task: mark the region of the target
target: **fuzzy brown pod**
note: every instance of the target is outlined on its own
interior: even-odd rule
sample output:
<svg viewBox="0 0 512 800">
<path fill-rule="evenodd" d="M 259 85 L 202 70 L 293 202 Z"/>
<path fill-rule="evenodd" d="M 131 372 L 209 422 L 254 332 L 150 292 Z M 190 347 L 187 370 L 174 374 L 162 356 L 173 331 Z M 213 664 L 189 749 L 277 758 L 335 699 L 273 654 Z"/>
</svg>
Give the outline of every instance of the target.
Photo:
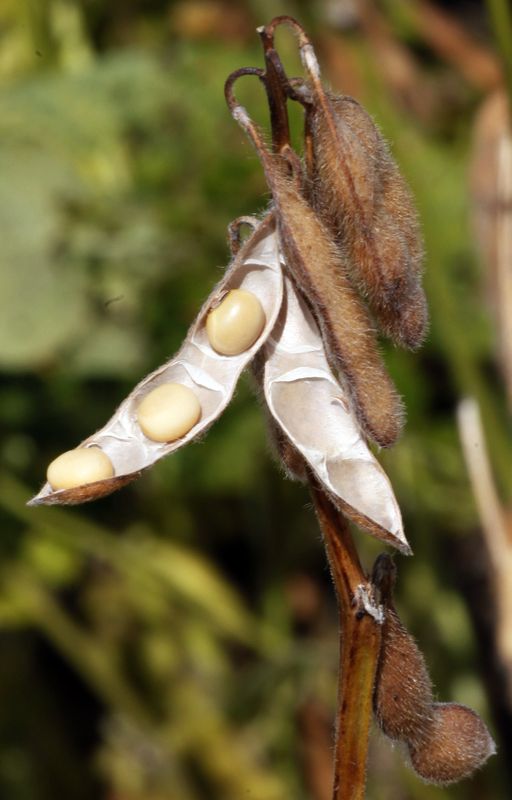
<svg viewBox="0 0 512 800">
<path fill-rule="evenodd" d="M 312 155 L 310 180 L 313 205 L 333 233 L 347 261 L 350 276 L 363 296 L 367 298 L 372 312 L 381 330 L 397 344 L 414 349 L 420 345 L 426 333 L 428 318 L 426 299 L 421 284 L 423 249 L 418 218 L 411 195 L 385 142 L 370 116 L 360 104 L 351 97 L 334 95 L 324 91 L 318 82 L 307 87 L 312 101 L 306 104 L 307 126 Z"/>
<path fill-rule="evenodd" d="M 468 707 L 454 703 L 436 703 L 431 707 L 432 722 L 426 735 L 410 742 L 409 751 L 412 766 L 418 775 L 427 782 L 439 785 L 446 785 L 469 777 L 487 761 L 489 757 L 496 753 L 495 744 L 486 726 L 479 716 Z"/>
<path fill-rule="evenodd" d="M 403 531 L 400 511 L 388 478 L 366 444 L 345 392 L 331 371 L 325 352 L 323 340 L 315 319 L 289 277 L 285 276 L 285 290 L 282 308 L 276 325 L 262 351 L 264 366 L 262 378 L 266 402 L 275 421 L 291 446 L 291 453 L 300 455 L 328 493 L 349 518 L 373 535 L 406 553 L 411 553 Z M 292 462 L 292 471 L 296 470 L 296 457 Z"/>
<path fill-rule="evenodd" d="M 379 725 L 384 733 L 390 738 L 407 742 L 416 741 L 424 736 L 432 723 L 432 709 L 433 699 L 432 686 L 424 657 L 413 638 L 406 629 L 394 609 L 387 608 L 382 630 L 382 649 L 377 673 L 374 697 L 374 712 Z"/>
<path fill-rule="evenodd" d="M 333 233 L 349 264 L 352 279 L 369 302 L 372 311 L 383 332 L 399 344 L 413 349 L 419 346 L 426 333 L 428 317 L 426 300 L 421 285 L 423 249 L 417 215 L 411 195 L 383 138 L 367 112 L 351 97 L 335 95 L 325 90 L 321 82 L 320 69 L 313 46 L 301 25 L 293 17 L 276 17 L 265 30 L 264 42 L 272 43 L 276 26 L 287 24 L 298 38 L 301 58 L 308 79 L 287 81 L 277 56 L 279 71 L 287 86 L 287 93 L 304 106 L 306 114 L 305 134 L 310 200 Z"/>
<path fill-rule="evenodd" d="M 230 401 L 241 373 L 265 341 L 274 326 L 282 301 L 282 273 L 275 222 L 272 215 L 267 215 L 244 244 L 228 268 L 226 274 L 205 303 L 178 353 L 137 385 L 104 427 L 81 443 L 80 447 L 99 447 L 110 459 L 114 468 L 114 477 L 69 489 L 54 491 L 47 482 L 29 504 L 75 504 L 98 498 L 114 491 L 134 479 L 158 460 L 203 434 L 222 412 Z M 245 351 L 237 355 L 225 356 L 215 351 L 209 341 L 206 330 L 207 315 L 219 305 L 228 292 L 234 289 L 240 289 L 252 293 L 259 301 L 265 314 L 265 324 L 257 340 Z M 137 411 L 142 401 L 156 388 L 169 383 L 177 383 L 191 390 L 199 402 L 201 410 L 199 421 L 179 439 L 169 442 L 154 441 L 145 436 L 137 420 Z"/>
<path fill-rule="evenodd" d="M 392 595 L 396 572 L 393 562 L 387 554 L 381 554 L 375 563 L 371 582 L 380 595 L 384 610 L 380 657 L 376 675 L 373 704 L 377 722 L 387 736 L 406 745 L 412 767 L 424 781 L 441 785 L 455 782 L 467 777 L 478 768 L 495 752 L 495 745 L 484 723 L 477 714 L 467 707 L 454 703 L 434 703 L 431 681 L 423 655 L 400 619 L 394 607 Z"/>
<path fill-rule="evenodd" d="M 367 311 L 349 279 L 345 262 L 330 233 L 298 189 L 296 177 L 287 177 L 281 163 L 271 174 L 270 181 L 277 213 L 280 241 L 288 268 L 311 304 L 324 339 L 331 363 L 340 376 L 364 433 L 382 447 L 388 447 L 395 443 L 401 432 L 404 418 L 402 402 L 387 372 L 378 348 L 375 331 Z"/>
</svg>

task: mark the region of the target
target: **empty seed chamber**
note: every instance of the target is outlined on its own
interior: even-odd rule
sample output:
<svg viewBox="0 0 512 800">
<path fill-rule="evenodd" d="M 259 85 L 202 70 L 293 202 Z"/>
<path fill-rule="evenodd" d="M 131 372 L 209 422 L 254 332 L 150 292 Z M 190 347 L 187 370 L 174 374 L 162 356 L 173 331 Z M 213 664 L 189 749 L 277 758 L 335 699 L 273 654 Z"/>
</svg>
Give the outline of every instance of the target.
<svg viewBox="0 0 512 800">
<path fill-rule="evenodd" d="M 330 369 L 321 334 L 313 316 L 291 280 L 286 276 L 283 305 L 276 325 L 264 348 L 265 362 L 263 377 L 265 399 L 272 415 L 292 445 L 301 455 L 333 499 L 351 519 L 369 532 L 405 552 L 410 552 L 403 530 L 400 510 L 388 478 L 365 442 L 345 391 Z"/>
</svg>

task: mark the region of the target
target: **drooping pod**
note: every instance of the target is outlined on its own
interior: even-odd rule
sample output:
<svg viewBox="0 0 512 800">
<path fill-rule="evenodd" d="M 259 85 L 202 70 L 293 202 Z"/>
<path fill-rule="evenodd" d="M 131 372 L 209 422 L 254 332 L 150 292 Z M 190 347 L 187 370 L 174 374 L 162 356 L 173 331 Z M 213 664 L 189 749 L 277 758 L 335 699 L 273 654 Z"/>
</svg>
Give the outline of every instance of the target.
<svg viewBox="0 0 512 800">
<path fill-rule="evenodd" d="M 400 511 L 388 478 L 364 441 L 344 390 L 332 373 L 324 349 L 324 343 L 315 319 L 291 279 L 286 276 L 283 304 L 275 327 L 261 352 L 259 360 L 262 366 L 257 375 L 263 386 L 266 403 L 278 427 L 277 442 L 289 470 L 302 479 L 304 462 L 325 490 L 346 515 L 369 533 L 406 553 L 411 553 L 403 531 Z"/>
<path fill-rule="evenodd" d="M 113 468 L 113 476 L 61 489 L 46 483 L 30 504 L 73 504 L 88 501 L 108 494 L 139 476 L 141 472 L 163 457 L 206 432 L 230 401 L 241 373 L 265 341 L 273 327 L 282 301 L 282 274 L 274 217 L 270 214 L 261 221 L 233 260 L 224 277 L 209 297 L 189 331 L 186 340 L 177 354 L 138 384 L 103 428 L 83 442 L 78 448 L 99 448 L 109 459 Z M 261 305 L 264 322 L 259 334 L 242 352 L 232 355 L 222 355 L 213 348 L 208 338 L 207 323 L 209 314 L 220 306 L 230 290 L 248 293 Z M 169 396 L 166 386 L 179 386 Z M 238 317 L 236 325 L 239 335 L 241 321 Z"/>
<path fill-rule="evenodd" d="M 396 571 L 389 555 L 381 554 L 375 563 L 371 582 L 381 595 L 384 612 L 380 655 L 373 698 L 374 711 L 378 724 L 388 737 L 406 744 L 411 766 L 423 780 L 440 785 L 452 783 L 468 777 L 495 753 L 495 745 L 486 725 L 474 711 L 457 703 L 434 703 L 431 681 L 423 655 L 400 619 L 394 607 L 392 594 Z"/>
<path fill-rule="evenodd" d="M 367 298 L 372 312 L 382 331 L 398 344 L 414 349 L 421 343 L 426 333 L 428 318 L 426 301 L 421 284 L 423 249 L 417 215 L 411 195 L 385 142 L 370 116 L 356 100 L 346 96 L 337 96 L 325 90 L 320 79 L 320 71 L 313 48 L 301 26 L 291 18 L 277 18 L 266 30 L 271 37 L 277 24 L 288 23 L 298 35 L 302 60 L 308 76 L 308 82 L 295 81 L 289 84 L 290 94 L 304 105 L 306 117 L 306 154 L 311 202 L 333 234 L 345 258 L 351 278 L 363 296 Z"/>
<path fill-rule="evenodd" d="M 282 148 L 279 155 L 271 155 L 263 143 L 261 135 L 243 107 L 238 104 L 233 94 L 233 82 L 243 74 L 258 74 L 262 71 L 251 69 L 239 70 L 228 78 L 225 88 L 227 102 L 233 116 L 249 136 L 261 160 L 272 196 L 278 225 L 280 244 L 285 257 L 286 266 L 310 302 L 325 342 L 332 366 L 338 373 L 364 433 L 382 447 L 388 447 L 395 443 L 400 434 L 403 422 L 403 410 L 401 400 L 394 387 L 380 355 L 372 322 L 364 305 L 348 277 L 344 258 L 332 235 L 303 195 L 303 176 L 299 160 L 290 148 Z"/>
</svg>

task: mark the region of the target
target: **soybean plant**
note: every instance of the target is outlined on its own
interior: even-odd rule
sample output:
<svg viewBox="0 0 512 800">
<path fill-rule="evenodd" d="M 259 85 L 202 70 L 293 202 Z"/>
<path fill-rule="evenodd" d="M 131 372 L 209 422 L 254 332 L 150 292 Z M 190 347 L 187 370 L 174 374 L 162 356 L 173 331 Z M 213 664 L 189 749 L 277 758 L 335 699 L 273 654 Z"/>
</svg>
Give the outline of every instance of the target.
<svg viewBox="0 0 512 800">
<path fill-rule="evenodd" d="M 288 477 L 308 483 L 324 540 L 338 599 L 340 627 L 340 661 L 333 792 L 334 800 L 360 800 L 364 797 L 368 738 L 372 712 L 385 735 L 403 744 L 413 770 L 426 781 L 444 785 L 468 776 L 494 752 L 494 744 L 484 723 L 473 711 L 456 703 L 436 703 L 424 657 L 395 611 L 392 594 L 397 570 L 389 555 L 380 555 L 369 577 L 362 568 L 347 520 L 403 554 L 411 554 L 392 486 L 367 442 L 389 447 L 398 439 L 403 423 L 402 401 L 388 374 L 377 344 L 378 329 L 400 346 L 416 349 L 426 335 L 427 305 L 421 284 L 423 244 L 412 198 L 386 143 L 369 115 L 353 98 L 334 95 L 323 87 L 314 48 L 302 27 L 290 17 L 279 17 L 259 30 L 266 68 L 243 67 L 227 77 L 225 93 L 229 109 L 254 146 L 261 161 L 273 201 L 260 217 L 242 217 L 229 226 L 232 255 L 224 276 L 199 313 L 178 353 L 139 383 L 104 426 L 75 449 L 56 458 L 48 468 L 47 481 L 31 504 L 77 503 L 98 498 L 127 484 L 164 456 L 204 434 L 229 404 L 241 372 L 250 366 L 267 412 L 270 434 Z M 234 94 L 235 82 L 246 76 L 256 77 L 267 93 L 272 135 L 271 147 Z M 298 40 L 305 78 L 288 78 L 274 44 L 274 31 L 281 23 L 290 26 Z M 296 153 L 290 142 L 288 102 L 304 108 L 304 153 Z M 242 225 L 252 230 L 241 246 Z"/>
</svg>

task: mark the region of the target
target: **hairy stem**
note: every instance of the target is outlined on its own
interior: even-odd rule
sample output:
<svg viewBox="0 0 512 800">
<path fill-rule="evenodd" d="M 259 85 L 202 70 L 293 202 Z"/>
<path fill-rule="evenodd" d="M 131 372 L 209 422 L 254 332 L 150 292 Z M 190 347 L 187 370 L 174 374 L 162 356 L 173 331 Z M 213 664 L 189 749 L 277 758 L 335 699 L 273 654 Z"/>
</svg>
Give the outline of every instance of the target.
<svg viewBox="0 0 512 800">
<path fill-rule="evenodd" d="M 338 601 L 340 632 L 340 652 L 334 769 L 333 800 L 363 800 L 365 793 L 369 732 L 372 714 L 372 701 L 376 669 L 380 651 L 382 612 L 374 602 L 373 588 L 363 571 L 346 521 L 315 482 L 310 480 L 315 509 L 323 535 Z"/>
</svg>

